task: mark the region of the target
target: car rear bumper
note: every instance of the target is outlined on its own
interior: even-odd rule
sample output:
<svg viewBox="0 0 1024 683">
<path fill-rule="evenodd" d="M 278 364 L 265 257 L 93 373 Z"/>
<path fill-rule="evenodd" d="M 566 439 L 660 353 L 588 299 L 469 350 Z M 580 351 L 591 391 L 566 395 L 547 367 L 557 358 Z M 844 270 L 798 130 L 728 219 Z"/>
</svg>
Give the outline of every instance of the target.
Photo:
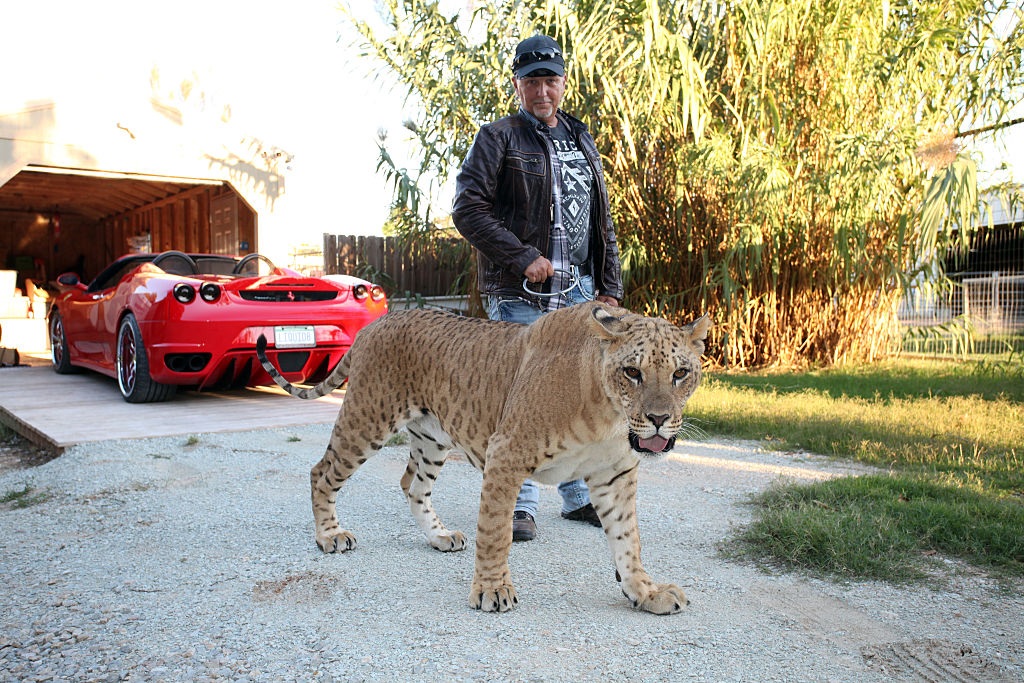
<svg viewBox="0 0 1024 683">
<path fill-rule="evenodd" d="M 316 347 L 280 349 L 274 348 L 274 325 L 245 325 L 232 332 L 219 328 L 213 331 L 209 323 L 177 321 L 171 325 L 153 322 L 144 325 L 142 332 L 149 357 L 150 377 L 161 383 L 195 387 L 201 389 L 221 389 L 274 384 L 256 357 L 256 341 L 262 333 L 267 337 L 269 345 L 267 355 L 289 382 L 317 382 L 326 377 L 350 347 L 356 333 L 367 321 L 346 320 L 341 324 L 314 324 Z"/>
</svg>

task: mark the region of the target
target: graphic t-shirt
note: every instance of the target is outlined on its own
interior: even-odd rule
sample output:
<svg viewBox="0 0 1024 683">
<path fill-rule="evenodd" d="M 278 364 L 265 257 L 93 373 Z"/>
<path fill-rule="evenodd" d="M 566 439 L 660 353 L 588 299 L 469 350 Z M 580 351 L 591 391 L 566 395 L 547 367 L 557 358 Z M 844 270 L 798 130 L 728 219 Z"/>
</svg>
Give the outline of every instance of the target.
<svg viewBox="0 0 1024 683">
<path fill-rule="evenodd" d="M 560 160 L 562 179 L 562 221 L 568 237 L 569 259 L 571 264 L 584 264 L 589 262 L 590 230 L 590 218 L 593 177 L 588 161 L 570 134 L 564 123 L 559 121 L 557 127 L 549 129 L 555 150 Z"/>
</svg>

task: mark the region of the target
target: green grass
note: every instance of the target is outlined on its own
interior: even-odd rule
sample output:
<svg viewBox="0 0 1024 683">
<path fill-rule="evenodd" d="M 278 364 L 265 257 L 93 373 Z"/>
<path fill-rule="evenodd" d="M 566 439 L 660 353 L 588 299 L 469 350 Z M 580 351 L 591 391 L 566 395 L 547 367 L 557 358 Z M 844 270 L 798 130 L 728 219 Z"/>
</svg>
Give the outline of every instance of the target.
<svg viewBox="0 0 1024 683">
<path fill-rule="evenodd" d="M 778 564 L 846 578 L 920 578 L 931 554 L 957 557 L 998 574 L 1024 577 L 1024 486 L 1024 385 L 1017 365 L 900 360 L 861 367 L 802 372 L 710 373 L 688 408 L 708 434 L 758 440 L 777 450 L 804 450 L 874 465 L 889 471 L 883 475 L 773 488 L 755 499 L 757 518 L 739 537 L 740 553 Z"/>
<path fill-rule="evenodd" d="M 400 431 L 392 436 L 385 444 L 385 446 L 393 446 L 404 445 L 409 443 L 409 438 L 408 433 L 404 431 Z"/>
<path fill-rule="evenodd" d="M 15 509 L 26 508 L 44 502 L 50 498 L 49 494 L 44 491 L 43 492 L 33 493 L 36 489 L 26 482 L 20 490 L 8 490 L 0 496 L 0 504 L 9 504 L 10 507 Z"/>
<path fill-rule="evenodd" d="M 809 569 L 814 573 L 852 579 L 920 580 L 929 576 L 928 565 L 936 557 L 955 557 L 1000 575 L 1024 575 L 1024 505 L 971 490 L 917 477 L 876 475 L 844 478 L 809 485 L 779 484 L 754 499 L 761 514 L 740 535 L 741 550 L 791 568 Z"/>
<path fill-rule="evenodd" d="M 1009 355 L 1018 356 L 1024 352 L 1024 335 L 1016 334 L 996 334 L 977 337 L 969 341 L 963 334 L 931 334 L 926 327 L 922 332 L 905 331 L 901 344 L 903 353 L 937 355 L 958 359 L 975 359 L 1001 360 Z"/>
<path fill-rule="evenodd" d="M 1024 496 L 1024 382 L 1010 373 L 982 373 L 972 364 L 929 361 L 896 361 L 857 368 L 785 373 L 709 374 L 689 405 L 689 411 L 707 433 L 761 441 L 778 450 L 803 450 L 856 460 L 873 465 L 943 477 L 957 483 L 976 486 L 999 495 Z"/>
</svg>

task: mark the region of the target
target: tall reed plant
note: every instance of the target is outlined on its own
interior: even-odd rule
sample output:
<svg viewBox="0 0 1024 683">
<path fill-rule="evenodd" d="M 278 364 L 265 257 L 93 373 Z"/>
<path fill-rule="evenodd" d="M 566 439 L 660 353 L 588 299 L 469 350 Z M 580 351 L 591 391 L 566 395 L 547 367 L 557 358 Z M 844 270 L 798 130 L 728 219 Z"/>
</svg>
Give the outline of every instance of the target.
<svg viewBox="0 0 1024 683">
<path fill-rule="evenodd" d="M 557 37 L 568 55 L 569 90 L 563 106 L 590 124 L 602 152 L 626 277 L 626 306 L 681 322 L 708 311 L 716 322 L 708 352 L 714 363 L 730 367 L 843 363 L 880 358 L 899 345 L 896 306 L 906 286 L 941 279 L 942 258 L 949 248 L 965 249 L 979 206 L 975 160 L 959 151 L 957 136 L 969 129 L 997 130 L 1024 95 L 1021 11 L 1012 0 L 951 0 L 941 3 L 912 0 L 733 0 L 694 2 L 666 0 L 480 0 L 449 16 L 438 2 L 383 0 L 384 31 L 349 15 L 375 70 L 397 80 L 408 94 L 412 115 L 407 127 L 418 143 L 418 168 L 399 168 L 382 141 L 381 169 L 394 183 L 398 200 L 424 218 L 408 235 L 428 239 L 434 230 L 424 200 L 458 169 L 480 124 L 516 110 L 509 77 L 515 43 L 539 31 Z"/>
</svg>

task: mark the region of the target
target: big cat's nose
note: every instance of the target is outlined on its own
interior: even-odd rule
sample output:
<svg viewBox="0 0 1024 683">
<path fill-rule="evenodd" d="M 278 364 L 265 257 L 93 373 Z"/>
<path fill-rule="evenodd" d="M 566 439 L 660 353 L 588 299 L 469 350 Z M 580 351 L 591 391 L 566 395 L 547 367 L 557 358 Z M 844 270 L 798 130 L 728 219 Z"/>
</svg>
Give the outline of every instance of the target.
<svg viewBox="0 0 1024 683">
<path fill-rule="evenodd" d="M 659 429 L 667 420 L 669 418 L 669 414 L 659 414 L 655 415 L 651 414 L 647 414 L 646 416 L 650 421 L 653 424 Z"/>
</svg>

